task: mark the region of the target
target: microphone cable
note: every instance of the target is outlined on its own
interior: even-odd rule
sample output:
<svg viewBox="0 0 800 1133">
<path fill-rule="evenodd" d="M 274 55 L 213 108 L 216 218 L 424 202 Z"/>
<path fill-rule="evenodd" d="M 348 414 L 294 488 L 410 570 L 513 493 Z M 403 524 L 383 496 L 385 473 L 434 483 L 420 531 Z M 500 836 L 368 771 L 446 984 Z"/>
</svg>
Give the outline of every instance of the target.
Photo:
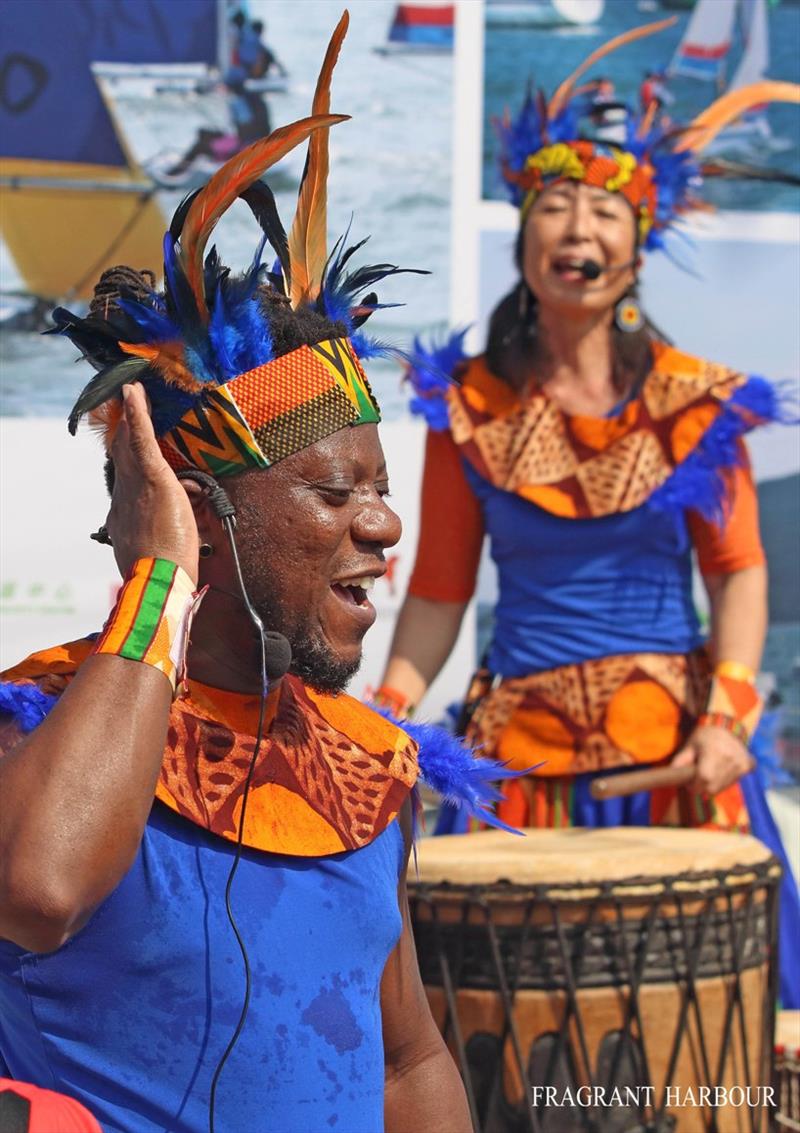
<svg viewBox="0 0 800 1133">
<path fill-rule="evenodd" d="M 260 617 L 251 602 L 244 581 L 235 540 L 236 512 L 233 504 L 225 491 L 214 478 L 200 471 L 191 469 L 177 472 L 178 479 L 192 479 L 207 491 L 209 500 L 226 534 L 232 554 L 239 590 L 249 617 L 258 635 L 261 691 L 255 743 L 244 785 L 235 852 L 225 885 L 225 905 L 227 917 L 240 951 L 244 967 L 245 987 L 240 1015 L 234 1031 L 213 1073 L 209 1098 L 208 1123 L 209 1133 L 215 1133 L 215 1113 L 218 1085 L 224 1067 L 242 1034 L 249 1009 L 252 986 L 252 974 L 246 946 L 238 926 L 231 902 L 232 887 L 242 856 L 247 804 L 257 761 L 263 741 L 264 722 L 269 685 L 267 670 L 267 638 L 273 645 L 273 662 L 279 678 L 287 671 L 291 662 L 291 650 L 287 639 L 278 633 L 267 633 Z"/>
</svg>

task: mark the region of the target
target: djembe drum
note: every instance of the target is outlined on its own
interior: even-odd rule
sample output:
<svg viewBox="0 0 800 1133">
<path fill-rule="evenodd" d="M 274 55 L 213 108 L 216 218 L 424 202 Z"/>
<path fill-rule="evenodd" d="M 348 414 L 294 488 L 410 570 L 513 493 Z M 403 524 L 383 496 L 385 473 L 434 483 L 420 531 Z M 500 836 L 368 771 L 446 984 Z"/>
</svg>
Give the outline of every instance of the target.
<svg viewBox="0 0 800 1133">
<path fill-rule="evenodd" d="M 525 831 L 525 838 L 494 831 L 421 840 L 417 878 L 409 881 L 409 896 L 420 968 L 433 1014 L 463 1074 L 475 1130 L 481 1133 L 667 1133 L 763 1133 L 771 1119 L 759 1088 L 770 1085 L 774 1027 L 776 918 L 780 867 L 761 843 L 747 836 L 690 829 L 617 828 Z"/>
<path fill-rule="evenodd" d="M 788 1130 L 800 1133 L 800 1010 L 779 1011 L 775 1034 L 775 1083 L 777 1108 L 776 1123 L 779 1130 L 784 1131 Z"/>
</svg>

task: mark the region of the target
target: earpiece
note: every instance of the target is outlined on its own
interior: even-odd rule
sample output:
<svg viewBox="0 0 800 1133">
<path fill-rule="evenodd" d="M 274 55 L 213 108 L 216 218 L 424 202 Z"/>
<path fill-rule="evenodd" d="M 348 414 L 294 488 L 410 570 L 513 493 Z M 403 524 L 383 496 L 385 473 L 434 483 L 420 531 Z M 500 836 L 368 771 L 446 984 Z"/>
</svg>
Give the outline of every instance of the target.
<svg viewBox="0 0 800 1133">
<path fill-rule="evenodd" d="M 235 527 L 236 515 L 235 507 L 226 492 L 212 476 L 199 470 L 191 469 L 176 471 L 176 475 L 179 480 L 191 479 L 207 490 L 209 500 L 215 513 L 220 520 L 230 519 Z"/>
</svg>

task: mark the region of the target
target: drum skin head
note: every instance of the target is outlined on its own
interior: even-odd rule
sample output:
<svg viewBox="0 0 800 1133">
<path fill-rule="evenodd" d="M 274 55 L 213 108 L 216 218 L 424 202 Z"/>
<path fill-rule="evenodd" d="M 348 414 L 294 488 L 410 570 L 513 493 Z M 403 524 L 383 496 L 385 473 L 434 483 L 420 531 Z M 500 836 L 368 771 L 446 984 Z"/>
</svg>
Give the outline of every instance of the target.
<svg viewBox="0 0 800 1133">
<path fill-rule="evenodd" d="M 580 884 L 714 872 L 764 864 L 770 857 L 770 852 L 760 841 L 748 835 L 709 830 L 655 827 L 617 827 L 604 829 L 524 830 L 521 837 L 494 830 L 462 835 L 451 835 L 423 838 L 417 843 L 418 881 L 427 884 L 443 882 L 460 885 L 481 885 L 504 881 L 519 885 Z"/>
</svg>

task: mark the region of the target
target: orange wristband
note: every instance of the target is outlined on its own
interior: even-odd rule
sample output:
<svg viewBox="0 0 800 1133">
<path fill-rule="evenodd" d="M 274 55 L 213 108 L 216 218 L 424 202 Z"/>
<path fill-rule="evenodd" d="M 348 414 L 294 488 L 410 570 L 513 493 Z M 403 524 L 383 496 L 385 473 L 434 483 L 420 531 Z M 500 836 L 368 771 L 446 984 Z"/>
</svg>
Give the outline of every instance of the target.
<svg viewBox="0 0 800 1133">
<path fill-rule="evenodd" d="M 413 710 L 410 706 L 409 698 L 398 690 L 386 685 L 381 685 L 373 694 L 371 699 L 378 706 L 387 708 L 394 716 L 400 718 L 404 716 L 409 717 L 413 714 Z"/>
</svg>

